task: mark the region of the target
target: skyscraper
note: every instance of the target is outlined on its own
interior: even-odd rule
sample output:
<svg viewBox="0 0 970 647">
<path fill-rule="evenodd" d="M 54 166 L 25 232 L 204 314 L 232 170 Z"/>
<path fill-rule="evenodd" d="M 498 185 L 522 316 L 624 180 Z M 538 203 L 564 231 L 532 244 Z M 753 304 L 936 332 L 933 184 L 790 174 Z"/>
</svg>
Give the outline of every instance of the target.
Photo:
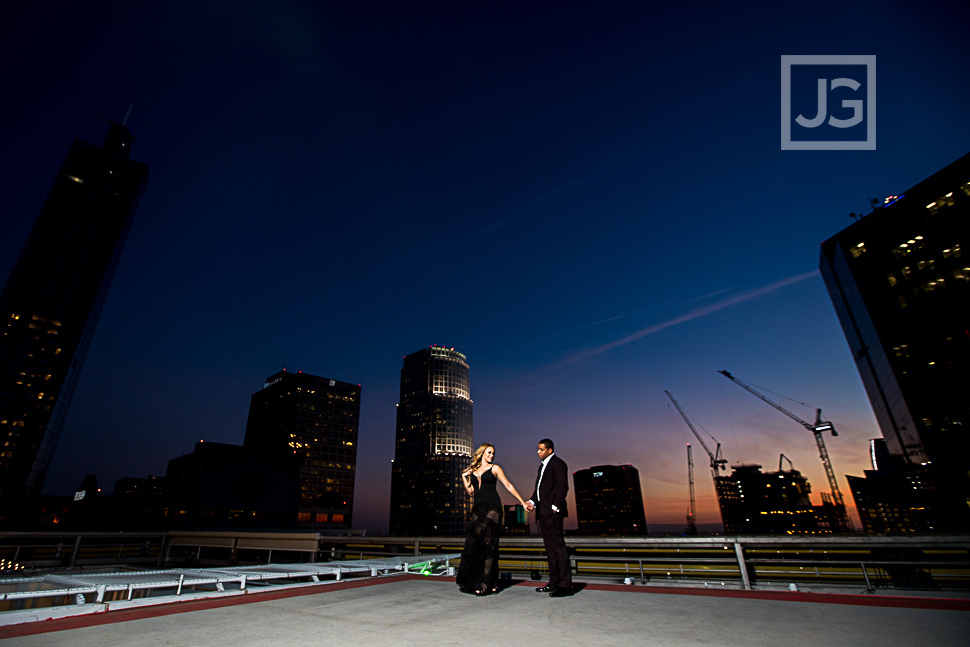
<svg viewBox="0 0 970 647">
<path fill-rule="evenodd" d="M 579 532 L 587 535 L 626 536 L 647 535 L 647 530 L 638 469 L 630 465 L 613 466 L 606 465 L 580 470 L 573 474 L 578 528 Z"/>
<path fill-rule="evenodd" d="M 299 470 L 300 502 L 293 521 L 296 526 L 311 528 L 347 529 L 352 528 L 361 386 L 299 372 L 292 373 L 284 370 L 267 378 L 262 389 L 252 396 L 244 443 L 244 447 L 271 453 L 286 449 L 301 457 Z"/>
<path fill-rule="evenodd" d="M 940 496 L 935 505 L 941 513 L 936 530 L 970 528 L 970 482 L 966 457 L 970 448 L 970 325 L 970 257 L 962 255 L 970 245 L 970 155 L 966 155 L 899 196 L 895 196 L 822 244 L 820 268 L 888 449 L 906 470 L 918 470 Z"/>
<path fill-rule="evenodd" d="M 923 478 L 927 471 L 923 469 L 895 469 L 899 466 L 889 456 L 884 439 L 870 439 L 870 453 L 873 470 L 864 470 L 864 477 L 846 475 L 861 520 L 864 532 L 872 534 L 901 534 L 927 532 L 934 532 L 939 517 L 932 508 L 933 500 L 939 496 L 934 490 L 934 483 Z"/>
<path fill-rule="evenodd" d="M 0 297 L 0 508 L 4 517 L 29 498 L 40 494 L 98 319 L 136 209 L 147 182 L 148 166 L 128 159 L 133 137 L 124 125 L 111 122 L 102 146 L 75 139 L 66 157 Z"/>
<path fill-rule="evenodd" d="M 392 471 L 390 525 L 390 534 L 423 536 L 444 535 L 459 535 L 464 532 L 470 510 L 470 500 L 461 485 L 460 473 L 468 466 L 473 444 L 473 403 L 470 398 L 469 369 L 465 355 L 452 349 L 434 345 L 405 356 L 401 372 L 400 399 L 397 412 L 395 456 Z"/>
</svg>

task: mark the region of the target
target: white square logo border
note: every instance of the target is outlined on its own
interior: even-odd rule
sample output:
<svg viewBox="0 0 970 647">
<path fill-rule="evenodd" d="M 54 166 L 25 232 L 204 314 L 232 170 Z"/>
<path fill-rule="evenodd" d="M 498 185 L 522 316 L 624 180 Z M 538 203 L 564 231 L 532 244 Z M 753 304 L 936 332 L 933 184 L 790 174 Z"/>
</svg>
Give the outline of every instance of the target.
<svg viewBox="0 0 970 647">
<path fill-rule="evenodd" d="M 876 150 L 876 55 L 781 55 L 781 150 Z M 792 119 L 791 110 L 791 69 L 793 65 L 866 65 L 866 104 L 865 108 L 866 140 L 843 141 L 791 140 Z"/>
</svg>

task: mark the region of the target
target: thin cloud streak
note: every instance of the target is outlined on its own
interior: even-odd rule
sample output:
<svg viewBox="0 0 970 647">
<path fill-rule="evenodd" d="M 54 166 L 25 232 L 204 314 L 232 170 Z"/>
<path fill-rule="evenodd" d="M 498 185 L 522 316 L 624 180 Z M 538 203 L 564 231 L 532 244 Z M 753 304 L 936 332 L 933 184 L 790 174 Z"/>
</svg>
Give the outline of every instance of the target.
<svg viewBox="0 0 970 647">
<path fill-rule="evenodd" d="M 498 231 L 514 221 L 538 211 L 560 195 L 574 187 L 588 181 L 588 175 L 564 182 L 535 197 L 530 203 L 502 219 L 496 221 L 473 234 L 462 242 L 467 243 L 473 242 L 481 238 Z"/>
<path fill-rule="evenodd" d="M 513 348 L 510 350 L 517 350 L 531 346 L 558 337 L 566 335 L 582 330 L 597 326 L 624 318 L 643 312 L 650 308 L 642 308 L 634 311 L 614 316 L 594 322 L 585 324 L 550 334 Z"/>
<path fill-rule="evenodd" d="M 691 298 L 684 301 L 687 303 L 691 303 L 708 299 L 719 295 L 729 291 L 729 288 L 724 288 L 711 293 Z"/>
<path fill-rule="evenodd" d="M 565 192 L 575 187 L 613 172 L 616 167 L 640 152 L 649 145 L 647 141 L 642 140 L 629 144 L 596 163 L 591 170 L 579 177 L 564 182 L 535 197 L 531 202 L 503 218 L 495 221 L 469 236 L 462 242 L 469 243 L 499 231 L 513 222 L 538 211 Z M 714 93 L 710 92 L 704 96 L 681 108 L 679 113 L 673 114 L 658 124 L 660 126 L 672 123 L 679 117 L 697 109 L 714 98 Z M 751 78 L 755 72 L 750 72 L 742 78 Z M 713 295 L 704 295 L 701 299 Z"/>
<path fill-rule="evenodd" d="M 688 322 L 727 308 L 777 291 L 790 285 L 818 276 L 817 270 L 777 281 L 768 285 L 750 290 L 703 307 L 695 309 L 667 321 L 649 326 L 617 340 L 573 355 L 537 371 L 533 374 L 561 368 L 630 343 L 679 324 Z"/>
</svg>

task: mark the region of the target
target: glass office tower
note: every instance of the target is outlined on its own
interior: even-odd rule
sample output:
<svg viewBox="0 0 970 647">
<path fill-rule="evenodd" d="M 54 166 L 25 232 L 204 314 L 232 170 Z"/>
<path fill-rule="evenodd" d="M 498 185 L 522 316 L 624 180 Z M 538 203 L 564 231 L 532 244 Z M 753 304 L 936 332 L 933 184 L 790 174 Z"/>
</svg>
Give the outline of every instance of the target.
<svg viewBox="0 0 970 647">
<path fill-rule="evenodd" d="M 970 475 L 966 458 L 970 444 L 970 266 L 970 155 L 965 156 L 898 196 L 891 196 L 886 202 L 822 244 L 820 269 L 886 443 L 899 468 L 920 471 L 922 480 L 931 484 L 937 516 L 933 530 L 970 528 Z"/>
<path fill-rule="evenodd" d="M 573 476 L 579 533 L 586 535 L 623 536 L 648 535 L 638 469 L 630 465 L 604 465 L 576 471 Z"/>
<path fill-rule="evenodd" d="M 400 400 L 398 405 L 395 455 L 392 471 L 390 525 L 390 534 L 413 536 L 457 535 L 464 534 L 470 508 L 470 498 L 461 486 L 460 474 L 468 465 L 473 449 L 473 403 L 470 398 L 469 369 L 465 356 L 451 348 L 433 346 L 405 356 L 401 372 Z"/>
<path fill-rule="evenodd" d="M 331 529 L 352 529 L 360 408 L 361 386 L 300 372 L 292 373 L 284 370 L 266 379 L 263 389 L 252 395 L 244 443 L 244 447 L 271 455 L 283 451 L 291 451 L 299 457 L 299 475 L 300 499 L 293 521 L 297 527 Z"/>
<path fill-rule="evenodd" d="M 148 166 L 128 159 L 133 138 L 126 126 L 111 122 L 103 144 L 99 146 L 76 139 L 68 152 L 23 249 L 0 295 L 0 516 L 5 518 L 28 499 L 40 494 L 108 290 L 130 226 L 147 181 Z"/>
</svg>

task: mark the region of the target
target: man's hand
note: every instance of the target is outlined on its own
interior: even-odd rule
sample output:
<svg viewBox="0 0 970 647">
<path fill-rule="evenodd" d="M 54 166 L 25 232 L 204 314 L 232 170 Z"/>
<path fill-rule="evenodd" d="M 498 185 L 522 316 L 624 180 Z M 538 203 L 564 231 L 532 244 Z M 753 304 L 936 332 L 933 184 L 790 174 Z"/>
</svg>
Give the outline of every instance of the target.
<svg viewBox="0 0 970 647">
<path fill-rule="evenodd" d="M 531 500 L 526 502 L 525 506 L 527 510 L 531 512 L 536 508 L 534 504 Z"/>
</svg>

